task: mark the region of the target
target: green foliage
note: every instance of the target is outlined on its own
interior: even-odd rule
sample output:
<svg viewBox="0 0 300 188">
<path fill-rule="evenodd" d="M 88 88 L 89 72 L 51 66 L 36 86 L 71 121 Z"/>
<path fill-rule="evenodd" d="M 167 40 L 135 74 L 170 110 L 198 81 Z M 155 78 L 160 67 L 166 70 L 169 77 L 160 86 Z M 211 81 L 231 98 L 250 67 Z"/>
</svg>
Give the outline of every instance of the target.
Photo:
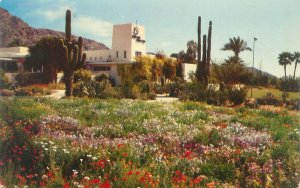
<svg viewBox="0 0 300 188">
<path fill-rule="evenodd" d="M 247 88 L 244 87 L 240 88 L 235 88 L 233 87 L 228 90 L 228 96 L 230 101 L 233 102 L 234 105 L 238 105 L 243 103 L 245 101 L 247 94 L 248 91 Z"/>
<path fill-rule="evenodd" d="M 102 74 L 100 75 L 96 75 L 94 79 L 95 81 L 100 82 L 101 82 L 108 79 L 109 78 L 106 74 Z"/>
<path fill-rule="evenodd" d="M 227 50 L 233 51 L 235 56 L 239 57 L 240 52 L 247 50 L 251 51 L 251 47 L 250 49 L 247 45 L 247 44 L 248 43 L 243 40 L 239 38 L 241 37 L 234 37 L 229 39 L 229 43 L 226 43 L 222 49 L 222 50 L 226 51 Z"/>
<path fill-rule="evenodd" d="M 74 86 L 74 96 L 83 97 L 85 96 L 94 98 L 100 98 L 104 99 L 109 98 L 113 98 L 117 97 L 117 95 L 114 89 L 112 88 L 110 83 L 109 80 L 104 80 L 100 82 L 99 82 L 92 80 L 91 81 L 79 82 Z"/>
<path fill-rule="evenodd" d="M 291 63 L 294 59 L 293 54 L 289 52 L 281 52 L 283 53 L 279 54 L 278 61 L 280 66 L 281 64 L 284 68 L 284 75 L 285 81 L 287 77 L 286 72 L 286 66 L 291 64 Z"/>
<path fill-rule="evenodd" d="M 298 92 L 300 91 L 300 77 L 298 77 L 294 79 L 290 76 L 285 79 L 287 80 L 281 79 L 279 79 L 279 89 L 283 91 Z"/>
<path fill-rule="evenodd" d="M 7 76 L 5 76 L 5 72 L 4 71 L 0 69 L 0 89 L 5 89 L 9 88 L 9 86 L 10 84 Z"/>
<path fill-rule="evenodd" d="M 23 71 L 19 72 L 15 77 L 16 82 L 17 80 L 17 85 L 24 86 L 25 86 L 31 83 L 30 80 L 30 73 L 24 72 Z"/>
<path fill-rule="evenodd" d="M 54 114 L 53 110 L 46 106 L 38 102 L 31 98 L 15 98 L 13 99 L 6 100 L 2 99 L 0 101 L 1 106 L 0 110 L 1 114 L 0 119 L 13 120 L 11 121 L 26 120 L 35 120 L 39 118 L 43 115 Z"/>
<path fill-rule="evenodd" d="M 60 69 L 59 65 L 57 60 L 60 58 L 58 48 L 60 39 L 56 37 L 52 37 L 48 36 L 47 37 L 43 37 L 34 45 L 29 47 L 29 50 L 30 56 L 26 57 L 24 64 L 24 68 L 26 71 L 37 70 L 42 70 L 42 66 L 43 68 L 43 76 L 42 78 L 44 83 L 52 83 L 56 82 L 57 74 L 57 73 Z"/>
<path fill-rule="evenodd" d="M 281 100 L 277 97 L 276 97 L 271 93 L 267 93 L 267 95 L 256 99 L 257 103 L 261 105 L 272 105 L 279 106 L 283 104 L 283 101 Z"/>
<path fill-rule="evenodd" d="M 251 72 L 248 71 L 245 67 L 245 66 L 238 57 L 232 57 L 225 63 L 220 64 L 222 65 L 213 64 L 212 71 L 212 77 L 214 77 L 220 82 L 224 82 L 226 85 L 231 84 L 239 83 L 250 84 L 251 78 Z"/>
<path fill-rule="evenodd" d="M 231 163 L 227 161 L 222 160 L 219 158 L 215 158 L 208 160 L 202 165 L 201 164 L 200 170 L 201 174 L 203 174 L 210 177 L 215 177 L 221 181 L 224 182 L 235 178 L 235 169 L 234 164 Z"/>
<path fill-rule="evenodd" d="M 80 81 L 87 82 L 91 80 L 92 76 L 92 72 L 88 70 L 82 68 L 77 70 L 74 73 L 74 83 L 76 83 Z"/>
<path fill-rule="evenodd" d="M 15 91 L 15 95 L 18 96 L 33 96 L 50 95 L 51 93 L 51 91 L 44 87 L 30 86 L 25 87 L 17 88 Z"/>
</svg>

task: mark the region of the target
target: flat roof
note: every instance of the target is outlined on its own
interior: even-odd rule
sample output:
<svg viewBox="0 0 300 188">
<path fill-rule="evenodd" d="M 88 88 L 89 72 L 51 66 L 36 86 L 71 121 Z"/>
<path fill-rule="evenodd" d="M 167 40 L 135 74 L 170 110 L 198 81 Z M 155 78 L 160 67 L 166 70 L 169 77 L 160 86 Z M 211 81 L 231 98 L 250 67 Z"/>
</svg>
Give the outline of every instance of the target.
<svg viewBox="0 0 300 188">
<path fill-rule="evenodd" d="M 137 62 L 97 62 L 99 63 L 93 62 L 86 62 L 85 65 L 108 65 L 123 64 L 132 64 Z"/>
</svg>

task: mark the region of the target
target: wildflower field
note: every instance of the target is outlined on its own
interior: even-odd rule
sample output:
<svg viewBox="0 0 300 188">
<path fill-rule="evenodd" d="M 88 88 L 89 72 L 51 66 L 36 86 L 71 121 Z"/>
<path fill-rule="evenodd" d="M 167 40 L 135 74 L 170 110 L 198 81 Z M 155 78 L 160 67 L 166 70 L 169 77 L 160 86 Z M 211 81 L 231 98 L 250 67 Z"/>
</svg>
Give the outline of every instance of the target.
<svg viewBox="0 0 300 188">
<path fill-rule="evenodd" d="M 275 111 L 252 109 L 241 107 L 236 108 L 216 107 L 194 102 L 182 102 L 166 103 L 129 100 L 67 99 L 56 100 L 45 98 L 20 98 L 0 98 L 0 184 L 10 187 L 106 187 L 255 187 L 297 187 L 300 180 L 300 160 L 299 156 L 300 142 L 300 136 L 299 117 L 296 112 L 291 113 L 283 109 Z"/>
</svg>

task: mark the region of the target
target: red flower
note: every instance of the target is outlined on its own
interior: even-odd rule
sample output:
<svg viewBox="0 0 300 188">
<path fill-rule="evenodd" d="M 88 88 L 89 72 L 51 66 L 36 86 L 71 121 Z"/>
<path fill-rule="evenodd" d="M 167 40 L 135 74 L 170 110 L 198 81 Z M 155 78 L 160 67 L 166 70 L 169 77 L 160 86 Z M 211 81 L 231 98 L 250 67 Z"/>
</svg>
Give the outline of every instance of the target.
<svg viewBox="0 0 300 188">
<path fill-rule="evenodd" d="M 125 146 L 125 144 L 118 144 L 117 147 L 119 148 L 123 146 Z"/>
<path fill-rule="evenodd" d="M 100 179 L 96 178 L 90 181 L 90 182 L 92 185 L 101 183 Z"/>
<path fill-rule="evenodd" d="M 128 175 L 132 175 L 134 173 L 130 170 L 127 174 Z"/>
<path fill-rule="evenodd" d="M 0 161 L 0 166 L 3 166 L 4 165 L 3 161 Z"/>
<path fill-rule="evenodd" d="M 41 183 L 40 181 L 40 187 L 44 187 L 45 185 L 46 184 L 42 181 Z"/>
<path fill-rule="evenodd" d="M 95 163 L 95 166 L 99 168 L 99 167 L 103 169 L 105 168 L 105 164 L 106 160 L 99 160 L 99 161 Z"/>
<path fill-rule="evenodd" d="M 105 180 L 104 183 L 100 184 L 99 187 L 100 188 L 110 188 L 111 186 L 111 184 L 109 180 Z"/>
<path fill-rule="evenodd" d="M 70 187 L 69 183 L 65 183 L 63 186 L 63 188 L 70 188 Z"/>
<path fill-rule="evenodd" d="M 187 150 L 182 157 L 182 158 L 191 159 L 192 151 Z"/>
<path fill-rule="evenodd" d="M 198 184 L 205 178 L 203 176 L 199 176 L 194 179 L 192 179 L 192 181 L 194 184 Z"/>
<path fill-rule="evenodd" d="M 205 185 L 209 188 L 215 188 L 215 182 L 210 182 L 212 183 L 208 183 Z"/>
</svg>

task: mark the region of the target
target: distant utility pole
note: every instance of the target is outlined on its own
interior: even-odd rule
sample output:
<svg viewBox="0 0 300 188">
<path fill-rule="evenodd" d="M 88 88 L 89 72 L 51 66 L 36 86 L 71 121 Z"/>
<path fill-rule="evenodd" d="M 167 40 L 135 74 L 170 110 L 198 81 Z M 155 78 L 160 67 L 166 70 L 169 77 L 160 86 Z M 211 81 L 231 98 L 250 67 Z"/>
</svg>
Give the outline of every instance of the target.
<svg viewBox="0 0 300 188">
<path fill-rule="evenodd" d="M 258 38 L 254 37 L 253 44 L 253 59 L 252 68 L 252 72 L 251 87 L 251 99 L 253 95 L 252 91 L 253 87 L 254 73 L 254 61 L 255 47 L 255 41 L 257 41 L 257 39 Z"/>
</svg>

